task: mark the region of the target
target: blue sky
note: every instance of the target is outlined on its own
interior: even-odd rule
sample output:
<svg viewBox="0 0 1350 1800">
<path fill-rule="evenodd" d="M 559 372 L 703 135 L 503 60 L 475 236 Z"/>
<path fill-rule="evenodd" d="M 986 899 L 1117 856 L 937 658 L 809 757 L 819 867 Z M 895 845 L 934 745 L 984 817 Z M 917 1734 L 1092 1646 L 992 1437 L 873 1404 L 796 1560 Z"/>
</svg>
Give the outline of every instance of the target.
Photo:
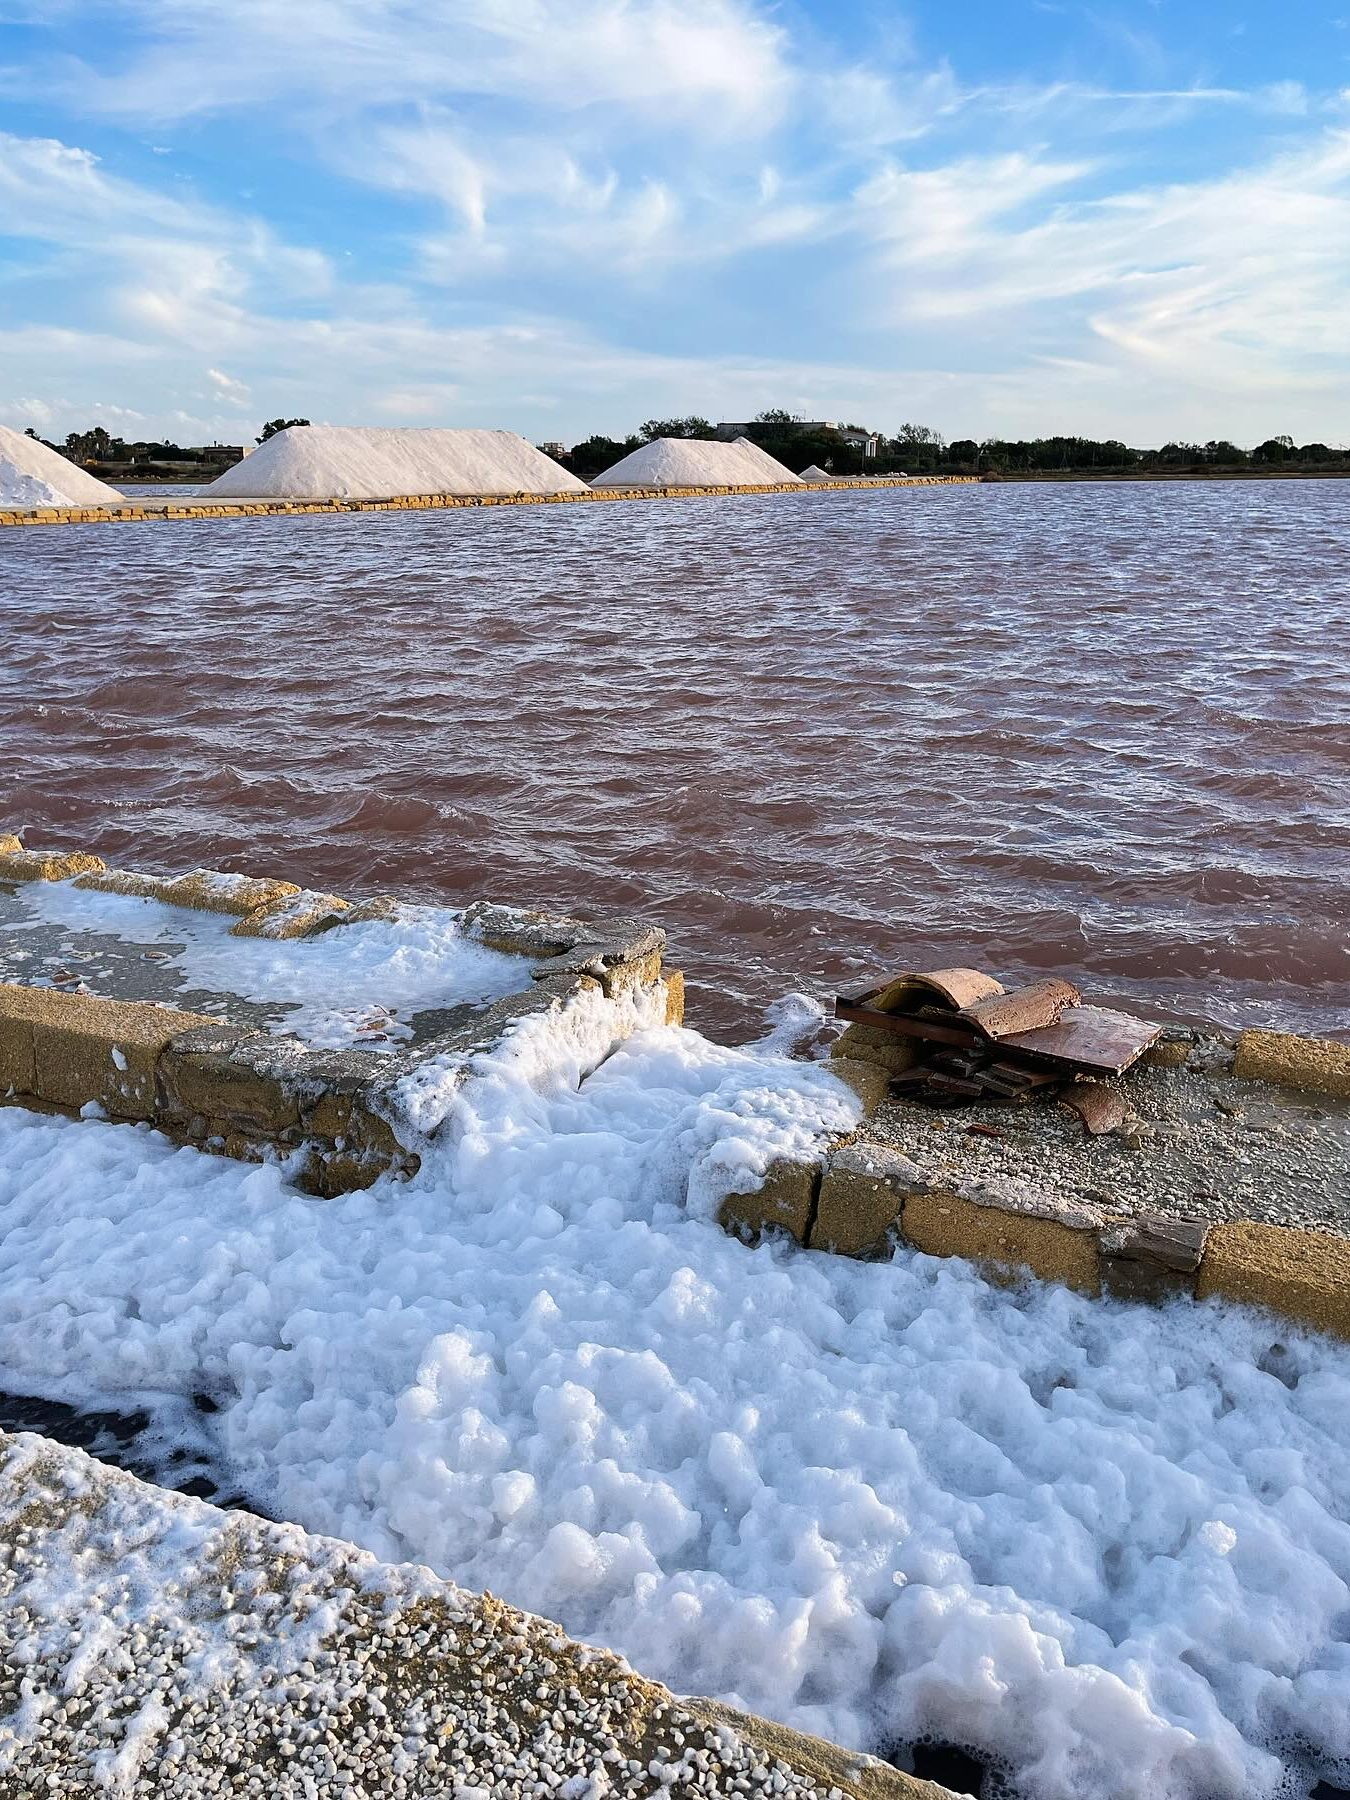
<svg viewBox="0 0 1350 1800">
<path fill-rule="evenodd" d="M 1144 443 L 1179 437 L 1350 439 L 1350 0 L 994 0 L 759 4 L 727 0 L 0 0 L 0 422 L 54 434 L 96 419 L 125 434 L 240 441 L 278 412 L 343 423 L 494 424 L 564 441 L 679 410 L 735 419 L 771 405 L 893 429 L 912 419 L 954 436 L 1079 431 Z"/>
</svg>

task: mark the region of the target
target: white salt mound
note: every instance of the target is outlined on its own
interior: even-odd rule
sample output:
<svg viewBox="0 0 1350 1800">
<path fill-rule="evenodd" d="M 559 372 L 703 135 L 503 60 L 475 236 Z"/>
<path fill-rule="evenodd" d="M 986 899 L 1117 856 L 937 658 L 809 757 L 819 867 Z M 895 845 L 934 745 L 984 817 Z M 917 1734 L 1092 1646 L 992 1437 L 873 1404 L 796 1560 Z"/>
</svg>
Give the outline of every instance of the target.
<svg viewBox="0 0 1350 1800">
<path fill-rule="evenodd" d="M 835 481 L 836 477 L 817 465 L 813 464 L 801 472 L 801 480 L 808 483 L 827 482 Z"/>
<path fill-rule="evenodd" d="M 25 509 L 49 506 L 103 504 L 122 501 L 123 497 L 117 490 L 87 473 L 41 442 L 5 426 L 0 426 L 0 506 Z"/>
<path fill-rule="evenodd" d="M 237 499 L 380 499 L 427 495 L 480 495 L 549 494 L 585 491 L 585 484 L 514 432 L 480 429 L 374 428 L 327 426 L 293 426 L 273 436 L 261 447 L 200 491 L 203 497 Z"/>
<path fill-rule="evenodd" d="M 658 438 L 630 453 L 593 482 L 594 487 L 757 487 L 782 484 L 798 484 L 802 479 L 745 437 L 729 442 Z"/>
</svg>

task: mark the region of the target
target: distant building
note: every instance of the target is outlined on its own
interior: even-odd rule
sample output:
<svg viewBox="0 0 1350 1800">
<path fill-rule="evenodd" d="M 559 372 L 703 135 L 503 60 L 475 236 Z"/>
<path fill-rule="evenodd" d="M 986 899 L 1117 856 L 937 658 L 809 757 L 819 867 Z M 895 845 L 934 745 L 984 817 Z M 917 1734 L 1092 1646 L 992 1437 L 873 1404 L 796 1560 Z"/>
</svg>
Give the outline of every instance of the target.
<svg viewBox="0 0 1350 1800">
<path fill-rule="evenodd" d="M 188 446 L 189 456 L 216 464 L 231 466 L 242 461 L 248 452 L 246 446 L 213 444 L 204 446 Z"/>
<path fill-rule="evenodd" d="M 559 441 L 545 441 L 536 446 L 540 451 L 556 460 L 567 455 L 567 447 Z"/>
<path fill-rule="evenodd" d="M 880 439 L 879 434 L 844 426 L 835 421 L 804 420 L 795 422 L 795 428 L 803 433 L 833 432 L 844 442 L 859 450 L 864 458 L 873 458 L 878 454 Z M 717 440 L 728 441 L 751 434 L 755 427 L 753 422 L 720 422 L 714 427 Z"/>
</svg>

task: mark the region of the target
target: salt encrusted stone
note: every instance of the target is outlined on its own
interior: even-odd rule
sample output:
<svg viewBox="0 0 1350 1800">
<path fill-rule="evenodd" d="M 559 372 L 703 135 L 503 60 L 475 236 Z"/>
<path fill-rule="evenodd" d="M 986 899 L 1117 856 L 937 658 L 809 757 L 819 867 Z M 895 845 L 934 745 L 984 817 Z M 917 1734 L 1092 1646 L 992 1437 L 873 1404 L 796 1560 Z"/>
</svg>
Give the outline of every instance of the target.
<svg viewBox="0 0 1350 1800">
<path fill-rule="evenodd" d="M 775 1795 L 781 1800 L 920 1800 L 934 1789 L 884 1765 L 707 1701 L 683 1701 L 636 1675 L 619 1656 L 573 1644 L 555 1625 L 434 1578 L 426 1568 L 381 1563 L 353 1546 L 162 1491 L 38 1437 L 0 1436 L 0 1791 L 35 1795 L 116 1791 L 129 1800 L 172 1794 L 187 1800 L 254 1792 L 287 1800 L 350 1793 L 436 1797 L 558 1795 L 560 1800 L 641 1800 L 666 1791 L 714 1796 Z"/>
<path fill-rule="evenodd" d="M 81 852 L 49 854 L 19 849 L 0 854 L 0 882 L 62 881 L 85 873 L 103 871 L 104 861 L 96 855 Z"/>
<path fill-rule="evenodd" d="M 250 877 L 205 869 L 198 869 L 171 881 L 164 890 L 164 898 L 170 904 L 205 911 L 245 916 L 282 899 L 297 895 L 301 891 L 296 884 L 284 881 Z"/>
<path fill-rule="evenodd" d="M 231 936 L 289 940 L 312 936 L 336 926 L 350 909 L 348 901 L 336 895 L 302 889 L 293 894 L 276 899 L 249 913 L 231 928 Z"/>
</svg>

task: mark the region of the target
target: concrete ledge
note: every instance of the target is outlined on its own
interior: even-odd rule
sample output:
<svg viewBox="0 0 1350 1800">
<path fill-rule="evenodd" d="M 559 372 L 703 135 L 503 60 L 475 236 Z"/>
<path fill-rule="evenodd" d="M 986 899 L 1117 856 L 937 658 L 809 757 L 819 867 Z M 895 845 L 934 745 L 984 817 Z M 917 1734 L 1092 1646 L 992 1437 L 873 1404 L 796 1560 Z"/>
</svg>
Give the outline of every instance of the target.
<svg viewBox="0 0 1350 1800">
<path fill-rule="evenodd" d="M 1245 1030 L 1239 1036 L 1233 1073 L 1237 1078 L 1265 1080 L 1288 1087 L 1350 1099 L 1350 1044 L 1261 1030 Z"/>
<path fill-rule="evenodd" d="M 1253 1221 L 1215 1224 L 1208 1233 L 1196 1283 L 1196 1298 L 1216 1296 L 1269 1309 L 1310 1328 L 1350 1339 L 1350 1241 L 1322 1233 L 1268 1225 Z"/>
<path fill-rule="evenodd" d="M 123 505 L 0 510 L 0 528 L 85 523 L 151 522 L 168 519 L 231 519 L 245 517 L 286 517 L 322 514 L 448 510 L 494 506 L 609 503 L 626 501 L 718 497 L 979 485 L 979 476 L 950 475 L 945 476 L 845 479 L 823 483 L 786 483 L 739 487 L 711 486 L 692 488 L 595 488 L 578 493 L 465 496 L 437 495 L 364 500 L 162 501 L 143 500 Z"/>
<path fill-rule="evenodd" d="M 1101 1293 L 1101 1279 L 1097 1233 L 1091 1226 L 1068 1224 L 1061 1218 L 979 1202 L 952 1192 L 916 1193 L 906 1199 L 901 1220 L 902 1239 L 922 1251 L 939 1256 L 960 1256 L 991 1264 L 1000 1271 L 1015 1274 L 1030 1273 L 1045 1281 L 1059 1282 L 1091 1296 Z"/>
<path fill-rule="evenodd" d="M 523 1019 L 560 1013 L 585 994 L 600 991 L 614 1003 L 615 1043 L 645 1014 L 678 1023 L 683 1011 L 683 976 L 662 977 L 663 931 L 634 918 L 588 920 L 479 902 L 465 914 L 465 928 L 480 941 L 520 956 L 520 989 L 482 1007 L 450 1009 L 447 1018 L 472 1015 L 432 1037 L 374 1055 L 369 1049 L 317 1050 L 286 1037 L 149 1002 L 112 1000 L 20 985 L 0 985 L 0 1100 L 78 1115 L 93 1103 L 114 1119 L 150 1122 L 175 1140 L 249 1161 L 283 1157 L 296 1184 L 324 1197 L 370 1185 L 383 1175 L 416 1172 L 420 1134 L 406 1118 L 402 1084 L 431 1068 L 439 1085 L 470 1080 L 472 1061 Z M 354 908 L 340 896 L 300 889 L 295 883 L 199 869 L 177 879 L 106 869 L 100 858 L 82 853 L 43 856 L 19 849 L 0 853 L 0 880 L 9 866 L 16 880 L 74 880 L 76 886 L 236 917 L 230 936 L 294 939 L 356 922 L 397 918 L 398 903 L 384 898 Z"/>
</svg>

